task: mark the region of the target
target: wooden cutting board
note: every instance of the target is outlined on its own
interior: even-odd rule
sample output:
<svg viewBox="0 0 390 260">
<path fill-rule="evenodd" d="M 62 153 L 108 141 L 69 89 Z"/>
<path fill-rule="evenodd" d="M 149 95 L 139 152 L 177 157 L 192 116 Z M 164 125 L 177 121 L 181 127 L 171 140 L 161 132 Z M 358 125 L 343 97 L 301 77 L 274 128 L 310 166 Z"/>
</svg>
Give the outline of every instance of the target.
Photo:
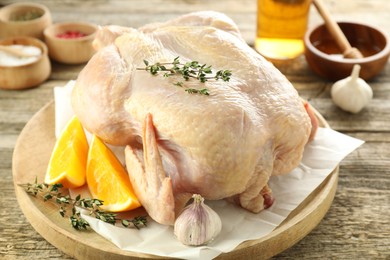
<svg viewBox="0 0 390 260">
<path fill-rule="evenodd" d="M 93 231 L 78 231 L 73 229 L 66 218 L 62 218 L 59 214 L 57 206 L 28 195 L 18 184 L 33 182 L 37 176 L 39 182 L 43 181 L 50 156 L 56 140 L 54 134 L 54 102 L 50 102 L 38 112 L 27 124 L 20 135 L 16 144 L 13 157 L 13 174 L 16 197 L 23 212 L 28 220 L 37 232 L 53 245 L 67 254 L 78 259 L 134 259 L 138 258 L 155 259 L 167 259 L 163 257 L 122 250 Z M 242 243 L 232 252 L 222 254 L 216 259 L 267 259 L 281 252 L 295 244 L 317 226 L 328 210 L 335 195 L 338 177 L 338 166 L 312 194 L 307 197 L 304 202 L 299 205 L 279 227 L 263 238 Z M 329 127 L 321 115 L 315 112 L 320 122 L 320 126 Z"/>
</svg>

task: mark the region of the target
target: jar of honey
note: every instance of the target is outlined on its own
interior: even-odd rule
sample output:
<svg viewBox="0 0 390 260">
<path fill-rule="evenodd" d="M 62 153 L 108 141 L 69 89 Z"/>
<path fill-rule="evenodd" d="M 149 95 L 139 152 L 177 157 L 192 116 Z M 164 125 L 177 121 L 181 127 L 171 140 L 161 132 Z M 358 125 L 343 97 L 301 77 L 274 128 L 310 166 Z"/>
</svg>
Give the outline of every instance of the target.
<svg viewBox="0 0 390 260">
<path fill-rule="evenodd" d="M 269 60 L 289 60 L 298 57 L 304 50 L 303 38 L 307 28 L 309 8 L 310 9 L 311 0 L 258 0 L 257 13 L 257 31 L 255 43 L 255 49 L 262 55 Z"/>
</svg>

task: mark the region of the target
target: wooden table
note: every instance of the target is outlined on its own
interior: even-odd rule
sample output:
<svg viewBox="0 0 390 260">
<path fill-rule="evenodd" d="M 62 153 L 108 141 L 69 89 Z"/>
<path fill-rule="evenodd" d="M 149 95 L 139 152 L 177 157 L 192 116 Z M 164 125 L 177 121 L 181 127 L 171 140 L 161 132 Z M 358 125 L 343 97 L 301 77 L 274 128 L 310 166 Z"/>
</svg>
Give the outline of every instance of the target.
<svg viewBox="0 0 390 260">
<path fill-rule="evenodd" d="M 303 98 L 310 99 L 312 104 L 325 118 L 333 129 L 366 141 L 364 145 L 347 157 L 341 164 L 338 189 L 333 204 L 322 222 L 307 236 L 293 247 L 274 257 L 276 259 L 390 259 L 390 111 L 390 65 L 381 74 L 369 82 L 374 92 L 374 98 L 367 108 L 357 115 L 346 113 L 335 107 L 330 98 L 329 91 L 332 83 L 313 74 L 306 64 L 304 57 L 300 57 L 290 65 L 282 68 L 282 72 L 290 79 Z M 53 86 L 63 86 L 68 80 L 76 78 L 83 65 L 71 66 L 53 63 L 51 78 L 38 87 L 29 90 L 15 91 L 0 90 L 0 259 L 72 259 L 54 247 L 41 237 L 30 225 L 19 208 L 14 192 L 11 167 L 13 150 L 18 136 L 25 125 L 38 110 L 53 98 Z M 82 20 L 104 25 L 111 24 L 138 27 L 146 23 L 166 20 L 191 11 L 206 10 L 214 10 L 224 12 L 235 20 L 248 43 L 253 44 L 256 25 L 256 0 L 199 1 L 195 0 L 145 0 L 126 1 L 122 0 L 78 0 L 59 1 L 41 0 L 51 11 L 54 22 Z M 327 0 L 326 4 L 338 20 L 364 21 L 380 27 L 390 35 L 390 0 Z M 321 19 L 312 7 L 310 15 L 310 26 L 320 23 Z M 17 1 L 0 0 L 0 7 Z"/>
</svg>

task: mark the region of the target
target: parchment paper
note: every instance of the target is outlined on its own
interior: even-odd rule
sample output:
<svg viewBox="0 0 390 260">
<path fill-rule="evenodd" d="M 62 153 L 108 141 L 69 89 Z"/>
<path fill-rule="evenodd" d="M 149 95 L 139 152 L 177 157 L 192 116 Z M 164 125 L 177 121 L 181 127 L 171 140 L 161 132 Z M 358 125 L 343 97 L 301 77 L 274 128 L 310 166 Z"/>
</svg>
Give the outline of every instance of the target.
<svg viewBox="0 0 390 260">
<path fill-rule="evenodd" d="M 148 223 L 148 227 L 137 230 L 128 229 L 108 224 L 86 215 L 82 216 L 89 222 L 92 229 L 122 249 L 131 251 L 184 259 L 212 259 L 222 253 L 231 251 L 241 243 L 247 240 L 258 239 L 272 232 L 310 193 L 316 189 L 347 155 L 363 144 L 363 141 L 348 136 L 327 128 L 319 128 L 315 139 L 306 146 L 301 164 L 289 174 L 282 176 L 272 176 L 269 184 L 274 193 L 275 201 L 272 207 L 257 214 L 252 213 L 224 201 L 207 201 L 206 203 L 218 213 L 222 220 L 223 227 L 219 236 L 206 246 L 194 247 L 185 246 L 176 240 L 173 234 L 173 228 L 161 225 L 151 220 Z M 71 80 L 66 86 L 54 88 L 55 104 L 55 113 L 56 137 L 73 114 L 70 102 L 70 94 L 75 82 Z M 111 147 L 120 159 L 123 163 L 123 147 Z"/>
</svg>

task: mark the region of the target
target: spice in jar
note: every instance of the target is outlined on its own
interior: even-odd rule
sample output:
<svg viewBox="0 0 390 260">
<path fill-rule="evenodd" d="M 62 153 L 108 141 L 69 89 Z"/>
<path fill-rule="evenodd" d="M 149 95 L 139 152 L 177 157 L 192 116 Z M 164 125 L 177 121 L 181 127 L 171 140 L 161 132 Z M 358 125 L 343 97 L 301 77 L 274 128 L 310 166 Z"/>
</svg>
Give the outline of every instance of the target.
<svg viewBox="0 0 390 260">
<path fill-rule="evenodd" d="M 1 48 L 0 51 L 0 66 L 12 67 L 25 65 L 33 63 L 38 60 L 42 53 L 41 49 L 35 46 L 20 45 L 16 44 L 14 45 L 10 45 L 4 46 L 7 48 Z M 14 53 L 18 52 L 23 53 L 23 57 L 22 55 L 17 55 Z M 5 50 L 7 49 L 15 50 L 15 52 Z"/>
<path fill-rule="evenodd" d="M 86 36 L 88 35 L 79 31 L 67 31 L 63 33 L 61 33 L 56 35 L 56 37 L 64 39 L 74 39 L 81 38 Z"/>
<path fill-rule="evenodd" d="M 36 19 L 41 17 L 42 15 L 43 17 L 43 12 L 39 10 L 31 10 L 26 12 L 20 13 L 21 12 L 16 13 L 12 13 L 10 16 L 9 21 L 17 22 L 24 21 L 28 21 Z"/>
</svg>

